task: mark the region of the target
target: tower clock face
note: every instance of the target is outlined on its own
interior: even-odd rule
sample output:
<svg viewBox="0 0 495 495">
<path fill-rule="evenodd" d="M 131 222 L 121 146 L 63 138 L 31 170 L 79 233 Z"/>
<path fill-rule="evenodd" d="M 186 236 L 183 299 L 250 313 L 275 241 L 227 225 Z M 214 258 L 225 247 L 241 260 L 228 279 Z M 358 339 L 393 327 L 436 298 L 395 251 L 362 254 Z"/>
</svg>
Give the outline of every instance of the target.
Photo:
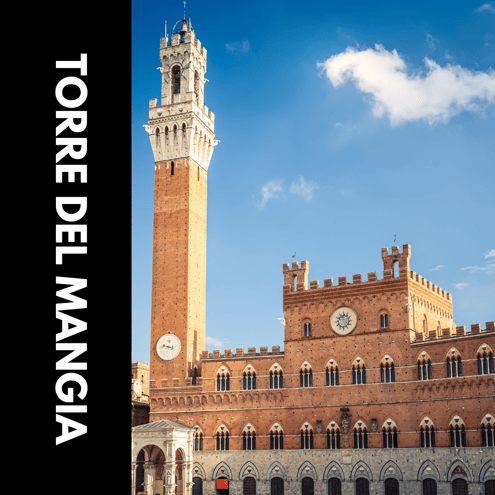
<svg viewBox="0 0 495 495">
<path fill-rule="evenodd" d="M 181 347 L 181 343 L 179 338 L 175 335 L 171 333 L 167 333 L 160 338 L 157 343 L 156 349 L 158 354 L 160 358 L 167 361 L 175 358 L 179 354 Z"/>
<path fill-rule="evenodd" d="M 346 335 L 353 331 L 356 326 L 358 317 L 356 312 L 352 309 L 348 307 L 341 307 L 335 311 L 331 316 L 330 320 L 332 328 L 337 334 L 342 335 Z"/>
</svg>

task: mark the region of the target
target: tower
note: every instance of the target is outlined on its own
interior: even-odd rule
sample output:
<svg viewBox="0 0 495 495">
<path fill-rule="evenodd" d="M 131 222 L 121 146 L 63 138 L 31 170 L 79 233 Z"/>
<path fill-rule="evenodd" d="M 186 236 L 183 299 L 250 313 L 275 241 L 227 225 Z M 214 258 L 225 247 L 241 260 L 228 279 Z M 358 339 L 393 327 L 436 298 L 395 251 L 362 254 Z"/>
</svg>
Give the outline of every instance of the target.
<svg viewBox="0 0 495 495">
<path fill-rule="evenodd" d="M 161 106 L 157 106 L 157 99 L 150 99 L 148 126 L 145 126 L 150 138 L 155 164 L 153 249 L 150 387 L 156 388 L 195 383 L 195 376 L 200 373 L 200 355 L 205 345 L 206 238 L 207 174 L 213 150 L 218 141 L 214 141 L 214 115 L 204 104 L 204 89 L 207 52 L 195 35 L 190 22 L 183 19 L 173 27 L 170 44 L 167 36 L 160 39 L 160 71 L 162 75 Z"/>
</svg>

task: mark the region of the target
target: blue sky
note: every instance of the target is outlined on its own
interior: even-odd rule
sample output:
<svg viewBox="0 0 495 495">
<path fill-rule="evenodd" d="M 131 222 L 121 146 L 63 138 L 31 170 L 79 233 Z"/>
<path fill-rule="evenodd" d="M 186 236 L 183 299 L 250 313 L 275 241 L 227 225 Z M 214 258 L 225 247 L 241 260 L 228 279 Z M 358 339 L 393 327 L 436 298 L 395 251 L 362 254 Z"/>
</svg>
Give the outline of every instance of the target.
<svg viewBox="0 0 495 495">
<path fill-rule="evenodd" d="M 381 248 L 408 243 L 412 246 L 411 268 L 453 295 L 455 324 L 468 326 L 495 320 L 495 197 L 495 3 L 471 2 L 312 2 L 306 5 L 294 1 L 208 2 L 190 1 L 185 6 L 197 36 L 208 53 L 204 104 L 216 115 L 215 132 L 220 144 L 215 148 L 208 173 L 206 335 L 209 349 L 283 345 L 282 306 L 282 264 L 307 259 L 310 263 L 309 281 L 335 278 L 376 271 L 382 279 Z M 160 98 L 159 40 L 183 15 L 183 2 L 133 2 L 132 27 L 132 199 L 133 231 L 132 361 L 149 362 L 154 164 L 149 138 L 142 126 L 147 123 L 149 98 Z"/>
</svg>

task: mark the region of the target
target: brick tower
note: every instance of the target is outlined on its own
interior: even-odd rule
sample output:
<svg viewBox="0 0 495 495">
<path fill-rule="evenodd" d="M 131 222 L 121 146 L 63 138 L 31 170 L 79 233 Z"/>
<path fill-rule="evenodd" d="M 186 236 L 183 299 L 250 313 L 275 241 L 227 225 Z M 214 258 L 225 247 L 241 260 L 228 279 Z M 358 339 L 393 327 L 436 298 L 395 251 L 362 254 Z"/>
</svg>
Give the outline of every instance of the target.
<svg viewBox="0 0 495 495">
<path fill-rule="evenodd" d="M 157 106 L 157 99 L 150 100 L 148 125 L 146 129 L 149 135 L 155 163 L 153 253 L 150 388 L 157 388 L 195 383 L 195 376 L 200 374 L 200 355 L 205 346 L 206 233 L 207 187 L 207 173 L 214 146 L 219 142 L 214 140 L 214 115 L 204 104 L 204 89 L 207 52 L 195 35 L 190 22 L 184 19 L 175 24 L 169 44 L 167 35 L 160 40 L 160 71 L 162 75 L 161 106 Z"/>
</svg>

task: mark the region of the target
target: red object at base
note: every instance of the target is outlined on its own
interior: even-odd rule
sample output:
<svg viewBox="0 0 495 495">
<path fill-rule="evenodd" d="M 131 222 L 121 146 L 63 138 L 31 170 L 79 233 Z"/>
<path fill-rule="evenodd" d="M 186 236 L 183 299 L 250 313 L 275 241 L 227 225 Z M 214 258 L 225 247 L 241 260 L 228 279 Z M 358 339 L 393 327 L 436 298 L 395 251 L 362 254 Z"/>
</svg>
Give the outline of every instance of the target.
<svg viewBox="0 0 495 495">
<path fill-rule="evenodd" d="M 216 488 L 219 489 L 228 489 L 228 480 L 226 479 L 217 479 L 217 484 Z"/>
</svg>

